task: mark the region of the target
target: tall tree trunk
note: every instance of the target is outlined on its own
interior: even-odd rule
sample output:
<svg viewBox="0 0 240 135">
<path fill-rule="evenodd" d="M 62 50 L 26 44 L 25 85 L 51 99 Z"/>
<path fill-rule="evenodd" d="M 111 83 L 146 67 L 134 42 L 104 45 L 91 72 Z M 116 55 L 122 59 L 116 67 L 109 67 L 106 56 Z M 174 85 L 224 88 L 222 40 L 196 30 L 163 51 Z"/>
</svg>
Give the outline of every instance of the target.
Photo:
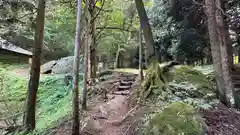
<svg viewBox="0 0 240 135">
<path fill-rule="evenodd" d="M 95 9 L 95 0 L 90 0 L 90 6 L 89 10 L 91 18 L 90 25 L 91 25 L 90 28 L 91 41 L 90 48 L 90 66 L 91 72 L 90 70 L 91 75 L 90 76 L 94 84 L 95 81 L 97 69 L 96 66 L 97 68 L 96 63 L 97 65 L 96 56 L 96 35 L 95 37 L 96 32 L 95 19 L 96 19 L 95 16 L 96 18 Z"/>
<path fill-rule="evenodd" d="M 217 29 L 218 35 L 218 43 L 220 46 L 221 55 L 221 59 L 223 74 L 223 78 L 225 83 L 226 95 L 227 103 L 229 107 L 233 107 L 235 105 L 234 94 L 235 96 L 234 87 L 232 81 L 232 79 L 230 75 L 230 71 L 233 66 L 232 57 L 232 53 L 230 57 L 229 54 L 229 47 L 231 47 L 229 35 L 228 30 L 225 25 L 222 10 L 221 10 L 218 8 L 217 7 L 216 14 Z M 216 0 L 216 6 L 218 7 L 222 7 L 222 5 L 221 0 Z M 232 62 L 229 62 L 230 61 Z"/>
<path fill-rule="evenodd" d="M 84 53 L 85 55 L 87 49 L 87 56 L 84 55 L 85 58 L 86 56 L 87 60 L 87 65 L 88 63 L 87 67 L 86 65 L 84 66 L 88 68 L 87 71 L 87 77 L 86 75 L 87 79 L 86 77 L 87 81 L 86 79 L 87 86 L 90 82 L 91 78 L 91 58 L 90 47 L 92 43 L 92 40 L 90 36 L 91 36 L 91 29 L 90 31 L 91 26 L 90 22 L 91 20 L 89 10 L 89 4 L 90 0 L 85 0 L 85 6 L 84 10 L 85 14 L 84 12 L 85 20 L 85 30 L 84 41 Z M 85 47 L 89 47 L 87 48 L 85 48 Z"/>
<path fill-rule="evenodd" d="M 120 66 L 120 52 L 121 46 L 122 45 L 118 44 L 118 48 L 116 53 L 115 62 L 115 67 L 113 68 L 119 68 Z"/>
<path fill-rule="evenodd" d="M 240 62 L 240 47 L 237 47 L 238 60 L 238 65 Z"/>
<path fill-rule="evenodd" d="M 210 39 L 211 48 L 213 64 L 215 72 L 217 84 L 219 97 L 221 102 L 225 104 L 227 104 L 226 98 L 225 95 L 225 91 L 224 80 L 222 74 L 223 70 L 222 69 L 221 58 L 221 54 L 220 47 L 218 43 L 218 38 L 216 24 L 216 15 L 215 17 L 216 10 L 216 6 L 214 1 L 212 0 L 205 0 L 206 9 L 206 13 L 208 18 L 207 22 L 208 22 L 209 37 Z"/>
<path fill-rule="evenodd" d="M 222 11 L 223 12 L 226 13 L 227 10 L 225 6 L 223 6 L 227 4 L 227 1 L 225 0 L 217 0 L 216 3 L 216 4 L 220 4 L 218 6 L 219 8 L 218 9 L 221 14 L 221 16 L 222 17 L 218 18 L 222 20 L 221 24 L 222 23 L 221 29 L 225 32 L 223 34 L 222 32 L 222 37 L 226 45 L 227 52 L 228 56 L 227 59 L 228 57 L 228 63 L 230 71 L 234 68 L 233 57 L 233 53 L 232 40 L 231 42 L 229 31 L 228 32 L 229 28 L 227 22 L 227 16 L 223 15 Z M 221 9 L 221 10 L 219 9 L 220 7 Z"/>
<path fill-rule="evenodd" d="M 139 70 L 140 80 L 141 84 L 143 80 L 143 51 L 142 36 L 142 31 L 140 26 L 139 35 Z"/>
<path fill-rule="evenodd" d="M 79 57 L 80 43 L 79 39 L 80 41 L 81 31 L 81 24 L 82 6 L 82 0 L 78 0 L 77 7 L 77 19 L 76 26 L 75 41 L 74 58 L 74 62 L 73 73 L 74 71 L 73 78 L 73 93 L 72 97 L 73 97 L 72 101 L 73 111 L 72 109 L 73 117 L 72 134 L 73 135 L 79 135 L 79 128 L 80 124 L 79 113 L 79 86 L 78 88 L 79 80 L 79 63 L 80 59 Z"/>
<path fill-rule="evenodd" d="M 220 22 L 222 23 L 220 27 L 223 33 L 222 34 L 221 32 L 222 36 L 221 38 L 223 38 L 222 40 L 225 42 L 226 46 L 227 53 L 228 57 L 227 56 L 228 60 L 229 69 L 231 72 L 234 67 L 233 56 L 233 51 L 232 42 L 230 38 L 229 29 L 229 27 L 227 23 L 227 16 L 222 13 L 222 12 L 226 13 L 227 10 L 225 5 L 227 5 L 227 1 L 225 0 L 217 0 L 216 3 L 217 5 L 218 3 L 217 7 L 219 7 L 218 10 L 220 17 L 219 15 L 219 19 L 223 20 Z M 220 7 L 221 9 L 221 10 L 219 9 Z"/>
<path fill-rule="evenodd" d="M 156 58 L 155 54 L 156 55 L 154 51 L 154 43 L 153 36 L 150 24 L 149 25 L 148 17 L 145 10 L 144 5 L 142 0 L 135 0 L 135 2 L 137 10 L 140 20 L 141 29 L 143 30 L 143 33 L 145 41 L 146 44 L 148 49 L 148 53 L 147 56 L 150 61 L 153 59 L 157 59 Z M 149 63 L 148 64 L 149 66 Z"/>
<path fill-rule="evenodd" d="M 240 62 L 240 38 L 238 33 L 236 33 L 237 45 L 237 49 L 238 61 L 238 65 Z"/>
<path fill-rule="evenodd" d="M 39 0 L 38 3 L 38 11 L 36 19 L 36 27 L 34 43 L 33 54 L 31 68 L 30 73 L 30 77 L 28 85 L 28 95 L 26 103 L 26 112 L 24 115 L 24 119 L 23 121 L 24 127 L 27 132 L 32 130 L 35 129 L 36 122 L 35 118 L 36 104 L 37 96 L 38 84 L 39 86 L 40 71 L 41 57 L 43 41 L 44 34 L 44 30 L 45 12 L 45 0 Z"/>
<path fill-rule="evenodd" d="M 88 61 L 89 63 L 89 57 L 88 59 L 89 55 L 89 38 L 87 37 L 85 37 L 84 48 L 84 76 L 83 85 L 83 89 L 82 93 L 83 91 L 82 102 L 82 109 L 86 110 L 87 108 L 87 97 L 88 81 L 88 77 L 89 77 L 88 75 L 89 65 Z"/>
</svg>

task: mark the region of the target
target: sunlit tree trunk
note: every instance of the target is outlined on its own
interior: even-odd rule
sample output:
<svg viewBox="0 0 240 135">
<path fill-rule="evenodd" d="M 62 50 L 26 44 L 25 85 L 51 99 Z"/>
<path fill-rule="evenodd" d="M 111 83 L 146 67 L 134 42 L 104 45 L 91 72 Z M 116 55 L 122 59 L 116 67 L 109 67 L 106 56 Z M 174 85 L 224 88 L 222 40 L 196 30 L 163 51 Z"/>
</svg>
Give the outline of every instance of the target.
<svg viewBox="0 0 240 135">
<path fill-rule="evenodd" d="M 234 94 L 234 87 L 232 81 L 232 79 L 230 75 L 230 71 L 233 66 L 232 55 L 232 53 L 230 57 L 229 54 L 229 47 L 231 47 L 229 35 L 228 30 L 225 25 L 222 10 L 218 9 L 222 7 L 221 4 L 221 0 L 216 0 L 216 6 L 219 7 L 216 11 L 217 33 L 218 31 L 218 43 L 220 46 L 221 55 L 222 59 L 221 64 L 222 62 L 223 76 L 222 74 L 225 83 L 226 95 L 227 102 L 229 107 L 233 107 L 235 105 Z"/>
<path fill-rule="evenodd" d="M 147 56 L 150 61 L 153 59 L 156 59 L 154 51 L 154 43 L 153 36 L 150 24 L 149 25 L 148 17 L 145 10 L 144 5 L 142 0 L 135 0 L 135 2 L 137 10 L 140 20 L 141 29 L 143 30 L 143 33 L 148 52 Z M 149 63 L 148 64 L 149 66 Z"/>
<path fill-rule="evenodd" d="M 90 72 L 91 71 L 90 66 L 91 68 L 90 63 L 91 65 L 90 60 L 90 51 L 89 46 L 90 48 L 89 44 L 90 45 L 91 38 L 89 38 L 89 31 L 90 33 L 89 28 L 90 28 L 89 25 L 89 15 L 88 10 L 86 7 L 85 10 L 86 8 L 85 13 L 86 11 L 85 16 L 86 14 L 85 18 L 85 22 L 86 26 L 85 24 L 86 33 L 84 41 L 84 75 L 82 95 L 82 109 L 87 109 L 87 94 L 88 84 L 88 80 L 89 80 L 91 75 Z M 86 0 L 85 2 L 85 6 L 89 5 L 89 0 Z"/>
<path fill-rule="evenodd" d="M 87 109 L 87 96 L 88 82 L 89 73 L 88 75 L 89 66 L 89 62 L 88 64 L 89 60 L 89 57 L 88 59 L 89 55 L 89 40 L 86 36 L 84 44 L 84 77 L 83 84 L 82 103 L 82 109 L 85 109 L 83 110 Z"/>
<path fill-rule="evenodd" d="M 225 91 L 224 81 L 222 71 L 223 73 L 221 59 L 221 54 L 220 47 L 218 42 L 218 38 L 216 22 L 216 15 L 215 17 L 216 11 L 216 6 L 214 1 L 212 0 L 205 0 L 205 2 L 207 18 L 208 25 L 209 35 L 211 47 L 212 56 L 213 64 L 215 72 L 217 84 L 218 92 L 219 97 L 221 102 L 225 104 L 227 104 L 226 98 L 225 95 L 226 94 Z"/>
<path fill-rule="evenodd" d="M 78 0 L 77 7 L 77 19 L 76 26 L 75 41 L 74 58 L 74 62 L 73 73 L 74 71 L 73 78 L 73 97 L 72 101 L 73 111 L 73 120 L 72 131 L 72 135 L 79 135 L 79 128 L 80 124 L 79 113 L 79 78 L 79 65 L 80 59 L 79 55 L 80 45 L 80 38 L 79 38 L 81 35 L 81 24 L 82 6 L 82 0 Z"/>
<path fill-rule="evenodd" d="M 38 4 L 36 22 L 36 27 L 34 43 L 33 51 L 32 64 L 31 63 L 30 77 L 28 85 L 28 95 L 26 103 L 26 111 L 24 115 L 24 119 L 23 121 L 24 127 L 27 132 L 32 130 L 35 129 L 36 122 L 35 117 L 36 106 L 37 94 L 38 87 L 39 83 L 40 73 L 41 56 L 42 50 L 43 40 L 44 34 L 44 30 L 45 10 L 45 0 L 38 0 Z"/>
<path fill-rule="evenodd" d="M 120 66 L 120 53 L 121 45 L 119 43 L 118 46 L 115 59 L 116 59 L 115 62 L 115 68 L 119 68 Z"/>
<path fill-rule="evenodd" d="M 140 27 L 139 34 L 139 72 L 140 80 L 141 84 L 143 80 L 143 51 L 142 36 L 142 31 Z"/>
</svg>

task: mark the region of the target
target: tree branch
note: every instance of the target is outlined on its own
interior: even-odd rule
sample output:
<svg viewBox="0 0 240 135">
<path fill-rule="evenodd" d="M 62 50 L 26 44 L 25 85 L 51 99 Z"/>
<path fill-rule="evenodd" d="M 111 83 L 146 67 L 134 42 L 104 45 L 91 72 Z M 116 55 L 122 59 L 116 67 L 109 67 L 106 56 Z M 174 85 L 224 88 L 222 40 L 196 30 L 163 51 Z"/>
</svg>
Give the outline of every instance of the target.
<svg viewBox="0 0 240 135">
<path fill-rule="evenodd" d="M 104 27 L 98 27 L 95 29 L 101 29 L 99 30 L 106 29 L 117 30 L 131 32 L 135 32 L 127 29 L 126 29 L 118 27 L 110 26 L 106 27 L 108 26 Z"/>
</svg>

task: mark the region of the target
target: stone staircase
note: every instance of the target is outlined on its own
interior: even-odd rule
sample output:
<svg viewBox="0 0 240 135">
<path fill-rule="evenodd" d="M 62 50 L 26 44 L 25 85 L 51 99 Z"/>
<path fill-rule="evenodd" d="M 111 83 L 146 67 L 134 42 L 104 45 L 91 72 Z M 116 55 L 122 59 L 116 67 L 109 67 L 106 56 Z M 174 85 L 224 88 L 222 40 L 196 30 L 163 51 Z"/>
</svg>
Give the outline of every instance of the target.
<svg viewBox="0 0 240 135">
<path fill-rule="evenodd" d="M 138 75 L 132 74 L 123 73 L 119 78 L 119 80 L 116 91 L 113 92 L 113 94 L 120 95 L 127 95 L 131 92 L 129 91 L 132 87 L 133 83 L 135 80 L 137 76 Z"/>
</svg>

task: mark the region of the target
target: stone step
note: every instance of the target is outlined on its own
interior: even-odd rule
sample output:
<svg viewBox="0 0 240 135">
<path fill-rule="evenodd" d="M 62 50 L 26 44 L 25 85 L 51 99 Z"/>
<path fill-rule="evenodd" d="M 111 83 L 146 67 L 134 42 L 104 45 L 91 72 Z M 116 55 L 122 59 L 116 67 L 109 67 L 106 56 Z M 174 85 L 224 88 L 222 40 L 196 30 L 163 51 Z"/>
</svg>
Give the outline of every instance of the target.
<svg viewBox="0 0 240 135">
<path fill-rule="evenodd" d="M 122 85 L 118 86 L 118 91 L 121 91 L 128 90 L 132 87 L 130 86 L 120 86 Z"/>
<path fill-rule="evenodd" d="M 240 92 L 240 88 L 234 88 L 235 92 Z"/>
<path fill-rule="evenodd" d="M 128 81 L 130 82 L 124 81 L 120 81 L 120 85 L 123 86 L 131 86 L 132 84 L 132 82 Z"/>
<path fill-rule="evenodd" d="M 123 81 L 128 82 L 134 82 L 135 80 L 135 78 L 126 78 L 124 79 L 123 80 Z"/>
<path fill-rule="evenodd" d="M 232 79 L 235 80 L 240 80 L 240 75 L 236 74 L 235 75 L 231 75 Z"/>
<path fill-rule="evenodd" d="M 126 91 L 118 91 L 112 93 L 115 95 L 129 95 L 130 91 L 129 93 L 129 90 L 124 90 Z"/>
<path fill-rule="evenodd" d="M 240 88 L 240 83 L 233 83 L 235 89 L 236 88 Z"/>
</svg>

